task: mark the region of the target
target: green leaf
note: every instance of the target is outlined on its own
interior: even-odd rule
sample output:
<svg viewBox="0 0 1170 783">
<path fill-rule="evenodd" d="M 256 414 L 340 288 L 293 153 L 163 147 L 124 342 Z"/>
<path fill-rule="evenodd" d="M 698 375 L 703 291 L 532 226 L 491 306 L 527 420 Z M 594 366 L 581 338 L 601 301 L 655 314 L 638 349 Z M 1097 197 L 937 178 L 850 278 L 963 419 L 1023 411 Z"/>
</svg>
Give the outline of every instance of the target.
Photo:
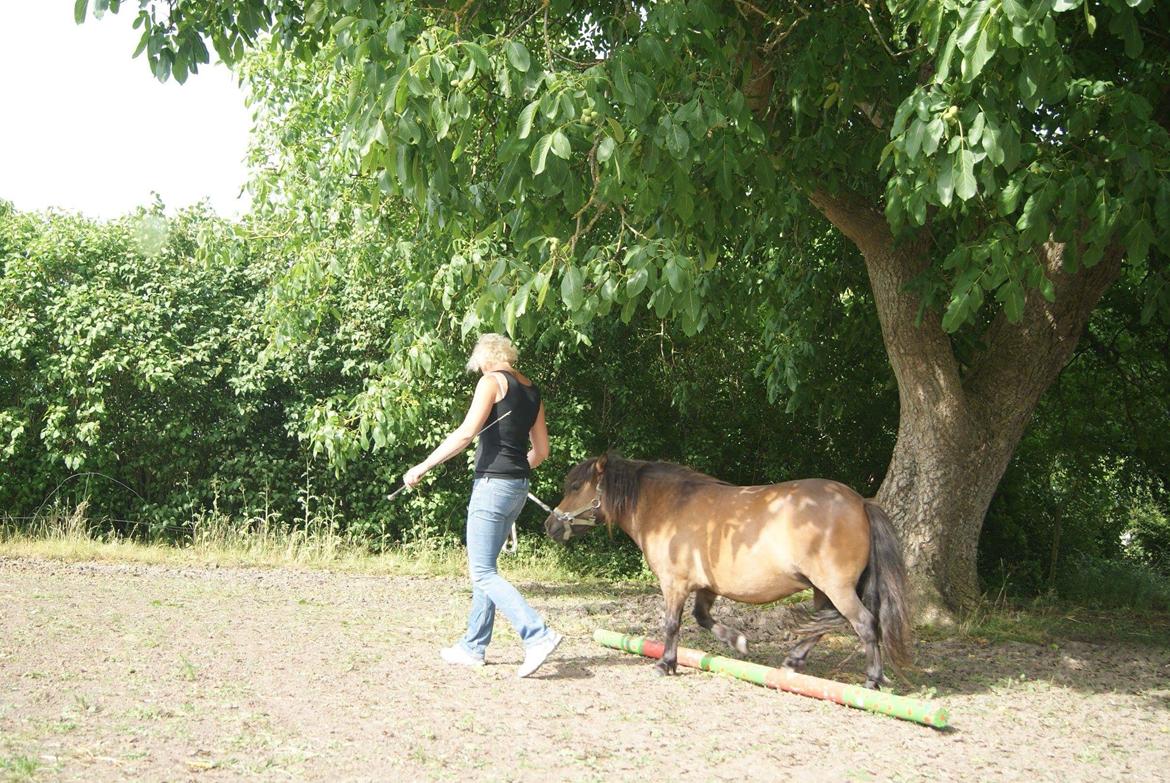
<svg viewBox="0 0 1170 783">
<path fill-rule="evenodd" d="M 542 308 L 549 289 L 551 279 L 551 275 L 548 271 L 537 272 L 533 280 L 537 293 L 537 298 L 536 305 L 537 309 Z"/>
<path fill-rule="evenodd" d="M 395 112 L 401 113 L 405 108 L 410 96 L 407 78 L 401 77 L 398 82 L 394 92 L 394 104 Z"/>
<path fill-rule="evenodd" d="M 464 338 L 479 325 L 479 317 L 473 308 L 466 311 L 461 323 L 461 336 Z"/>
<path fill-rule="evenodd" d="M 1048 220 L 1040 193 L 1032 193 L 1027 199 L 1016 224 L 1016 228 L 1021 232 L 1026 232 L 1038 226 L 1047 227 Z"/>
<path fill-rule="evenodd" d="M 1087 30 L 1090 36 L 1094 36 L 1097 26 L 1096 18 L 1089 10 L 1088 2 L 1084 2 L 1083 7 Z"/>
<path fill-rule="evenodd" d="M 1019 322 L 1022 317 L 1026 298 L 1023 287 L 1018 280 L 1011 280 L 999 289 L 998 297 L 1002 300 L 1005 313 L 1009 321 L 1013 323 Z"/>
<path fill-rule="evenodd" d="M 689 149 L 689 137 L 685 130 L 680 125 L 672 125 L 667 134 L 666 141 L 668 150 L 675 159 L 682 159 L 687 153 Z"/>
<path fill-rule="evenodd" d="M 136 58 L 141 55 L 143 51 L 145 51 L 150 41 L 152 33 L 149 27 L 145 28 L 137 46 L 132 55 L 132 58 Z"/>
<path fill-rule="evenodd" d="M 556 156 L 567 160 L 571 155 L 571 146 L 569 140 L 561 130 L 556 130 L 552 135 L 551 149 Z"/>
<path fill-rule="evenodd" d="M 523 44 L 515 40 L 509 40 L 505 47 L 506 54 L 509 61 L 515 70 L 525 73 L 531 68 L 531 60 L 529 52 Z"/>
<path fill-rule="evenodd" d="M 958 29 L 959 33 L 956 45 L 963 54 L 969 56 L 983 24 L 990 4 L 990 0 L 980 0 L 968 8 L 965 13 Z"/>
<path fill-rule="evenodd" d="M 948 79 L 953 58 L 957 43 L 958 33 L 957 29 L 952 31 L 945 44 L 942 54 L 937 57 L 938 69 L 934 79 L 934 84 L 942 84 Z"/>
<path fill-rule="evenodd" d="M 405 26 L 405 22 L 401 20 L 391 24 L 387 32 L 387 46 L 395 55 L 402 55 L 405 50 L 405 43 L 403 37 L 403 33 Z"/>
<path fill-rule="evenodd" d="M 530 155 L 530 163 L 532 171 L 536 175 L 541 174 L 545 169 L 546 159 L 553 142 L 553 134 L 544 134 L 533 148 Z"/>
<path fill-rule="evenodd" d="M 416 96 L 425 96 L 428 92 L 427 88 L 422 77 L 411 71 L 406 74 L 406 82 L 410 93 Z"/>
<path fill-rule="evenodd" d="M 1019 198 L 1022 188 L 1022 184 L 1020 179 L 1012 179 L 1000 190 L 999 197 L 999 211 L 1001 215 L 1005 217 L 1014 213 L 1017 207 Z"/>
<path fill-rule="evenodd" d="M 940 204 L 944 207 L 949 207 L 952 201 L 955 188 L 954 181 L 954 170 L 955 162 L 954 158 L 947 158 L 940 167 L 936 185 Z"/>
<path fill-rule="evenodd" d="M 432 119 L 435 126 L 435 136 L 437 140 L 441 140 L 446 137 L 449 131 L 451 122 L 450 116 L 443 101 L 440 97 L 436 97 L 432 102 L 431 111 Z"/>
<path fill-rule="evenodd" d="M 613 66 L 613 82 L 617 98 L 623 103 L 627 104 L 631 104 L 635 103 L 635 98 L 633 90 L 630 84 L 623 59 L 618 58 Z"/>
<path fill-rule="evenodd" d="M 926 126 L 924 138 L 922 140 L 922 151 L 927 155 L 934 155 L 938 148 L 943 135 L 945 131 L 945 123 L 941 117 L 937 116 Z"/>
<path fill-rule="evenodd" d="M 922 145 L 926 130 L 926 124 L 922 120 L 915 118 L 909 127 L 904 137 L 904 151 L 908 158 L 913 159 L 917 157 Z"/>
<path fill-rule="evenodd" d="M 529 135 L 531 131 L 535 115 L 541 101 L 537 100 L 528 104 L 522 111 L 519 118 L 518 132 L 519 138 L 526 139 Z"/>
<path fill-rule="evenodd" d="M 88 4 L 88 0 L 75 0 L 74 14 L 75 22 L 80 25 L 85 21 Z"/>
<path fill-rule="evenodd" d="M 374 126 L 371 137 L 372 141 L 384 147 L 389 146 L 390 140 L 384 121 L 380 120 Z"/>
<path fill-rule="evenodd" d="M 685 223 L 689 224 L 694 213 L 694 201 L 690 192 L 686 190 L 680 190 L 676 192 L 674 199 L 674 207 L 676 212 Z"/>
<path fill-rule="evenodd" d="M 556 120 L 559 110 L 560 104 L 555 94 L 551 92 L 546 92 L 540 100 L 540 110 L 544 117 L 551 122 Z"/>
<path fill-rule="evenodd" d="M 687 281 L 687 273 L 676 263 L 676 259 L 671 258 L 666 265 L 664 271 L 668 283 L 673 290 L 681 293 L 683 290 Z"/>
<path fill-rule="evenodd" d="M 608 161 L 612 155 L 615 148 L 615 142 L 613 138 L 607 135 L 602 140 L 599 144 L 597 152 L 597 162 L 604 163 Z"/>
<path fill-rule="evenodd" d="M 964 82 L 971 82 L 976 79 L 997 49 L 997 42 L 991 27 L 987 26 L 982 29 L 975 41 L 975 45 L 962 62 L 961 71 Z"/>
<path fill-rule="evenodd" d="M 506 260 L 501 257 L 495 263 L 488 276 L 488 283 L 495 283 L 502 277 L 506 270 L 507 266 Z"/>
<path fill-rule="evenodd" d="M 1029 14 L 1027 9 L 1020 0 L 1002 0 L 1002 6 L 1006 15 L 1011 22 L 1019 24 L 1027 22 L 1029 18 Z"/>
<path fill-rule="evenodd" d="M 560 108 L 559 113 L 564 122 L 570 122 L 577 117 L 577 109 L 568 90 L 560 92 L 559 100 Z"/>
<path fill-rule="evenodd" d="M 607 117 L 606 120 L 614 137 L 619 144 L 625 141 L 625 133 L 620 123 L 615 119 L 611 117 Z"/>
<path fill-rule="evenodd" d="M 974 174 L 974 154 L 968 149 L 963 149 L 958 153 L 957 165 L 958 169 L 955 181 L 955 193 L 961 200 L 966 201 L 973 197 L 977 191 L 977 184 Z"/>
<path fill-rule="evenodd" d="M 927 209 L 927 199 L 923 187 L 917 187 L 911 194 L 908 201 L 909 211 L 914 224 L 920 226 L 925 225 Z"/>
<path fill-rule="evenodd" d="M 631 301 L 645 289 L 649 279 L 649 274 L 647 268 L 643 267 L 638 269 L 631 275 L 627 281 L 626 290 L 627 296 L 631 297 Z"/>
<path fill-rule="evenodd" d="M 1154 239 L 1154 233 L 1147 219 L 1143 218 L 1136 222 L 1126 235 L 1125 239 L 1126 255 L 1129 261 L 1136 263 L 1144 262 L 1148 255 L 1149 248 Z"/>
<path fill-rule="evenodd" d="M 564 272 L 561 283 L 561 294 L 563 303 L 571 310 L 577 310 L 583 302 L 583 276 L 580 270 L 575 266 L 569 265 Z"/>
<path fill-rule="evenodd" d="M 488 74 L 491 72 L 490 59 L 486 50 L 478 44 L 473 42 L 464 42 L 464 46 L 467 50 L 471 58 L 481 72 Z"/>
<path fill-rule="evenodd" d="M 1000 140 L 1002 133 L 999 126 L 989 121 L 982 134 L 982 146 L 987 155 L 989 160 L 996 166 L 1003 165 L 1006 159 L 1004 150 L 1000 144 Z"/>
<path fill-rule="evenodd" d="M 967 133 L 967 142 L 969 146 L 973 147 L 978 144 L 982 137 L 986 122 L 986 118 L 983 111 L 978 112 Z"/>
<path fill-rule="evenodd" d="M 1043 275 L 1038 287 L 1043 297 L 1050 303 L 1055 301 L 1056 297 L 1055 288 L 1052 280 Z"/>
<path fill-rule="evenodd" d="M 652 294 L 650 304 L 654 306 L 655 315 L 660 319 L 664 319 L 670 312 L 674 297 L 669 287 L 660 287 Z"/>
</svg>

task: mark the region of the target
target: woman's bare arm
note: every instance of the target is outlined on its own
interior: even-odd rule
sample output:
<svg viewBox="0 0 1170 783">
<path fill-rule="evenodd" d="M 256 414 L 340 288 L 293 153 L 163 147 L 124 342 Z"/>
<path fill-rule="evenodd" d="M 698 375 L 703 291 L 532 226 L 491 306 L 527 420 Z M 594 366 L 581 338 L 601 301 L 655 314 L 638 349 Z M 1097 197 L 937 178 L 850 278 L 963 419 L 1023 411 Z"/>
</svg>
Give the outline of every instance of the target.
<svg viewBox="0 0 1170 783">
<path fill-rule="evenodd" d="M 499 387 L 497 381 L 489 375 L 484 375 L 478 382 L 472 402 L 462 423 L 443 440 L 431 453 L 428 457 L 408 471 L 402 479 L 409 488 L 415 486 L 426 472 L 467 448 L 485 423 L 495 401 Z"/>
<path fill-rule="evenodd" d="M 530 468 L 534 469 L 549 456 L 549 443 L 545 415 L 545 410 L 543 402 L 541 402 L 536 419 L 530 431 L 530 439 L 533 447 L 528 453 L 527 457 Z"/>
</svg>

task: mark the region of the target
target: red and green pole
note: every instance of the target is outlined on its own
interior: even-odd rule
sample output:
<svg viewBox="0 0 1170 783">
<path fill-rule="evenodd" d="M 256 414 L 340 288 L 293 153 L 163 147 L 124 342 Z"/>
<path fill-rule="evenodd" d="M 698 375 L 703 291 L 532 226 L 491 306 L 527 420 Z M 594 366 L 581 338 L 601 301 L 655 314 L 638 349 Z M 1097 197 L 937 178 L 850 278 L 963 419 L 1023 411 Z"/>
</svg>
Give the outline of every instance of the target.
<svg viewBox="0 0 1170 783">
<path fill-rule="evenodd" d="M 721 673 L 778 690 L 782 690 L 911 721 L 941 729 L 948 726 L 948 713 L 946 708 L 933 703 L 845 684 L 802 674 L 792 671 L 709 654 L 691 648 L 677 647 L 677 662 L 682 665 L 706 671 Z M 660 641 L 598 629 L 594 633 L 594 640 L 604 646 L 657 659 L 663 657 L 664 645 Z"/>
</svg>

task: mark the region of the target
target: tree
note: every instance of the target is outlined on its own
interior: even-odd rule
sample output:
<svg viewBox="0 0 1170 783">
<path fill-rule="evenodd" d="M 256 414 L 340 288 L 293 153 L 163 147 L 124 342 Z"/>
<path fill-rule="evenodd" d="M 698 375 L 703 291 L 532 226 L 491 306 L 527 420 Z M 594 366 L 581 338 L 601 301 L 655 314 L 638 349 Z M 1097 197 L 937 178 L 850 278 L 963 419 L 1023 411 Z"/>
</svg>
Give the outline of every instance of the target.
<svg viewBox="0 0 1170 783">
<path fill-rule="evenodd" d="M 343 144 L 368 182 L 369 204 L 414 202 L 432 250 L 428 275 L 459 274 L 478 296 L 462 317 L 465 331 L 486 323 L 530 333 L 553 288 L 586 340 L 590 321 L 616 313 L 628 321 L 644 305 L 695 333 L 735 297 L 715 285 L 729 256 L 755 265 L 793 250 L 792 235 L 818 214 L 849 239 L 863 258 L 900 401 L 898 438 L 878 497 L 897 521 L 927 617 L 977 597 L 976 546 L 987 506 L 1040 398 L 1068 360 L 1096 303 L 1126 265 L 1147 275 L 1151 312 L 1166 313 L 1170 300 L 1163 248 L 1170 237 L 1170 45 L 1170 7 L 1147 0 L 927 0 L 763 4 L 743 0 L 606 4 L 568 0 L 427 6 L 366 0 L 242 0 L 229 6 L 202 0 L 138 0 L 143 51 L 157 76 L 183 79 L 209 58 L 205 38 L 230 63 L 263 38 L 301 58 L 323 50 L 351 72 Z M 117 0 L 94 0 L 94 11 L 119 10 Z"/>
</svg>

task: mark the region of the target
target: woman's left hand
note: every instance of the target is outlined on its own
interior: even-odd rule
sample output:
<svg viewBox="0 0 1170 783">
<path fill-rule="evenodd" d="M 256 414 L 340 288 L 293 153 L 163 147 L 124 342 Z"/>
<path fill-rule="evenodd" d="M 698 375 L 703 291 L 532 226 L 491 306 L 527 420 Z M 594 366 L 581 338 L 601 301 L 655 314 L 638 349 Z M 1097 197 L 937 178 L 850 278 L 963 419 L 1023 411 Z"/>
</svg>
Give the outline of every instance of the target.
<svg viewBox="0 0 1170 783">
<path fill-rule="evenodd" d="M 422 462 L 407 471 L 403 477 L 403 483 L 408 487 L 414 488 L 420 482 L 422 477 L 428 470 Z"/>
</svg>

